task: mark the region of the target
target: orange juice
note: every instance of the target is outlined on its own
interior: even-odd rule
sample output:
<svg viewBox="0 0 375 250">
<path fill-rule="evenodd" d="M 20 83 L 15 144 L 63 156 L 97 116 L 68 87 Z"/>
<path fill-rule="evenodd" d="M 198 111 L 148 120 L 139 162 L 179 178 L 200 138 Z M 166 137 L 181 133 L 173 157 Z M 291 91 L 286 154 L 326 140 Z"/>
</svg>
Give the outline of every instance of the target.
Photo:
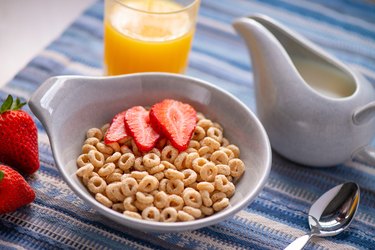
<svg viewBox="0 0 375 250">
<path fill-rule="evenodd" d="M 184 7 L 170 0 L 122 0 L 121 2 L 127 6 L 106 5 L 106 16 L 104 24 L 105 39 L 104 54 L 104 61 L 107 75 L 113 75 L 139 72 L 154 71 L 180 73 L 184 72 L 188 63 L 188 55 L 191 47 L 194 31 L 194 21 L 188 13 L 180 11 Z"/>
</svg>

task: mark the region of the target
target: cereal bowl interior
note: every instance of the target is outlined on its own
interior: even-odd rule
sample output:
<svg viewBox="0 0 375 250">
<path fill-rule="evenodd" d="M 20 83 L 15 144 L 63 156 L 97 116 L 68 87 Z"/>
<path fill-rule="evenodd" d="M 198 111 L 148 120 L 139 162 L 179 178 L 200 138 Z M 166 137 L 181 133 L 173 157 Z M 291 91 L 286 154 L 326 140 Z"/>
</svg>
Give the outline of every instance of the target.
<svg viewBox="0 0 375 250">
<path fill-rule="evenodd" d="M 246 106 L 233 96 L 209 83 L 186 76 L 161 73 L 143 73 L 113 77 L 93 77 L 63 76 L 51 78 L 41 85 L 29 101 L 29 105 L 34 114 L 40 119 L 47 131 L 51 144 L 56 164 L 64 179 L 74 192 L 87 202 L 100 213 L 118 223 L 141 230 L 160 232 L 172 232 L 196 229 L 217 223 L 233 215 L 251 202 L 262 189 L 267 179 L 271 166 L 271 150 L 266 132 L 257 118 Z M 88 128 L 99 127 L 111 121 L 114 115 L 126 109 L 136 105 L 149 106 L 166 98 L 171 98 L 188 103 L 211 120 L 219 122 L 223 126 L 225 136 L 241 149 L 241 158 L 246 166 L 246 171 L 237 184 L 235 194 L 230 200 L 230 205 L 223 210 L 208 217 L 187 222 L 175 222 L 169 223 L 140 220 L 131 218 L 104 206 L 95 200 L 76 175 L 77 166 L 75 161 L 81 152 L 81 148 Z"/>
</svg>

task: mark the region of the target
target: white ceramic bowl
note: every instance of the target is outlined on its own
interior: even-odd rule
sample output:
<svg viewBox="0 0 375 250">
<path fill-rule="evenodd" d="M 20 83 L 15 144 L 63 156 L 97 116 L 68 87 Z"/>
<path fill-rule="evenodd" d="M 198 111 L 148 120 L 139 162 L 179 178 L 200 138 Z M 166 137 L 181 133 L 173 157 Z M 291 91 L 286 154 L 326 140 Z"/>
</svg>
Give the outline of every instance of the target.
<svg viewBox="0 0 375 250">
<path fill-rule="evenodd" d="M 29 101 L 30 108 L 43 124 L 48 134 L 56 164 L 63 178 L 75 193 L 101 214 L 123 225 L 141 230 L 160 232 L 172 232 L 196 229 L 217 223 L 233 215 L 251 202 L 263 188 L 271 168 L 271 149 L 267 135 L 262 125 L 253 113 L 235 97 L 221 89 L 209 83 L 186 76 L 161 73 L 143 73 L 113 77 L 95 77 L 63 76 L 51 78 L 42 84 Z M 241 159 L 246 163 L 246 171 L 237 185 L 235 194 L 230 200 L 230 206 L 220 212 L 208 217 L 188 222 L 164 223 L 133 219 L 125 216 L 98 203 L 76 176 L 76 159 L 80 154 L 86 131 L 92 127 L 100 127 L 111 120 L 115 114 L 135 105 L 149 106 L 166 98 L 173 98 L 190 104 L 198 111 L 203 113 L 212 120 L 217 121 L 224 127 L 224 133 L 231 143 L 238 145 L 241 151 Z"/>
</svg>

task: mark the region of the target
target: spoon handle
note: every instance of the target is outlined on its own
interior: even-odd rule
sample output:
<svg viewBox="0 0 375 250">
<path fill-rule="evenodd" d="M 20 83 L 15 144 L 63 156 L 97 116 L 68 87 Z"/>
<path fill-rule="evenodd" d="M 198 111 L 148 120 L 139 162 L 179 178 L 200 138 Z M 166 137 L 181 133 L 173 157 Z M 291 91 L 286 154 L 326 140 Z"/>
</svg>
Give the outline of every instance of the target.
<svg viewBox="0 0 375 250">
<path fill-rule="evenodd" d="M 313 235 L 311 234 L 307 234 L 305 235 L 300 237 L 295 240 L 284 249 L 285 250 L 298 250 L 302 249 L 305 245 L 310 239 Z"/>
</svg>

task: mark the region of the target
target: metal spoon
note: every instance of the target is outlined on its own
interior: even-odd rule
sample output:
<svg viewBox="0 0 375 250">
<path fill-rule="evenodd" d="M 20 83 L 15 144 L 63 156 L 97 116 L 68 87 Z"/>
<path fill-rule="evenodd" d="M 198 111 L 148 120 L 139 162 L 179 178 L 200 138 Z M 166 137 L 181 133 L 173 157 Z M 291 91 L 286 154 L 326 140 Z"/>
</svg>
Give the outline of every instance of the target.
<svg viewBox="0 0 375 250">
<path fill-rule="evenodd" d="M 350 224 L 357 210 L 360 197 L 360 188 L 356 183 L 348 182 L 343 184 L 336 186 L 325 193 L 312 205 L 309 211 L 309 215 L 308 220 L 311 232 L 298 238 L 289 245 L 285 250 L 293 250 L 302 249 L 311 237 L 317 236 L 320 237 L 333 236 L 338 234 L 345 230 Z"/>
</svg>

